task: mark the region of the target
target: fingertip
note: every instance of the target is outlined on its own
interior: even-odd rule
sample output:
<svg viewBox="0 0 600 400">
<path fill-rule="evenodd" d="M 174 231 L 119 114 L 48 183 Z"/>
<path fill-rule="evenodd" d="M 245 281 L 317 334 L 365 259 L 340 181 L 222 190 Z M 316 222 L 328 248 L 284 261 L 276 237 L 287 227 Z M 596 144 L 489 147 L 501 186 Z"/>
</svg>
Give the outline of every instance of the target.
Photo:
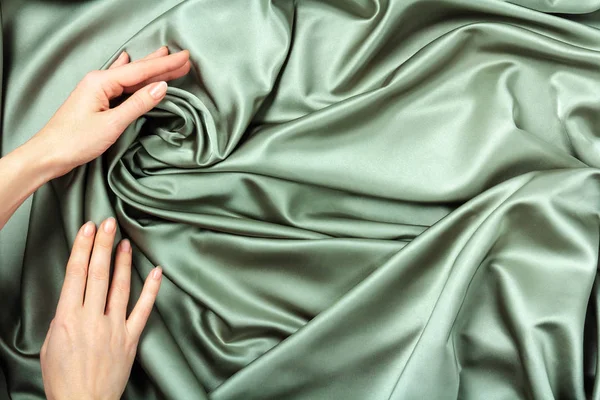
<svg viewBox="0 0 600 400">
<path fill-rule="evenodd" d="M 153 99 L 159 100 L 166 95 L 168 85 L 165 81 L 162 81 L 154 83 L 150 87 L 149 93 Z"/>
<path fill-rule="evenodd" d="M 129 61 L 129 56 L 126 51 L 122 51 L 117 58 L 112 64 L 109 68 L 109 69 L 113 69 L 119 67 L 128 63 Z"/>
<path fill-rule="evenodd" d="M 103 229 L 105 233 L 112 234 L 116 229 L 116 221 L 114 217 L 108 217 L 103 223 Z"/>
<path fill-rule="evenodd" d="M 81 234 L 85 237 L 92 237 L 95 231 L 95 224 L 91 221 L 86 222 L 81 228 Z"/>
<path fill-rule="evenodd" d="M 190 54 L 189 50 L 185 49 L 183 50 L 181 50 L 178 52 L 171 54 L 172 56 L 181 57 L 184 59 L 188 60 L 190 56 Z"/>
<path fill-rule="evenodd" d="M 160 280 L 162 276 L 162 268 L 159 266 L 155 267 L 151 273 L 151 278 L 156 281 Z"/>
<path fill-rule="evenodd" d="M 162 272 L 162 268 L 158 266 L 151 271 L 146 280 L 143 287 L 142 292 L 127 321 L 127 327 L 134 337 L 139 337 L 145 326 L 154 306 L 160 287 Z"/>
<path fill-rule="evenodd" d="M 148 60 L 165 56 L 169 54 L 168 48 L 166 46 L 162 46 L 147 56 L 142 59 L 143 60 Z"/>
<path fill-rule="evenodd" d="M 129 240 L 127 239 L 125 239 L 121 241 L 120 245 L 119 249 L 120 247 L 121 252 L 126 253 L 130 253 L 131 251 L 131 245 Z"/>
</svg>

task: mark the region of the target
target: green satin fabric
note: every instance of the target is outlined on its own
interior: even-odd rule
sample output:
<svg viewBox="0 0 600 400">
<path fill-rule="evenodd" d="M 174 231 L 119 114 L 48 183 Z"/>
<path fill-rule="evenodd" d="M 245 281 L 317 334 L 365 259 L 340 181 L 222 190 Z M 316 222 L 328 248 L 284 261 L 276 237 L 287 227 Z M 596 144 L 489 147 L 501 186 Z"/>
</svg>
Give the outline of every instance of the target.
<svg viewBox="0 0 600 400">
<path fill-rule="evenodd" d="M 116 215 L 120 234 L 134 244 L 134 300 L 153 265 L 164 267 L 164 279 L 155 309 L 143 335 L 125 399 L 600 399 L 597 273 L 600 233 L 600 0 L 441 0 L 186 0 L 148 0 L 42 1 L 2 0 L 4 59 L 2 153 L 6 154 L 40 129 L 87 71 L 106 67 L 125 49 L 135 60 L 162 45 L 190 50 L 194 68 L 187 77 L 171 83 L 166 100 L 132 125 L 104 156 L 41 188 L 0 233 L 0 290 L 4 300 L 0 317 L 0 391 L 13 399 L 43 399 L 39 351 L 56 305 L 70 246 L 81 223 Z"/>
</svg>

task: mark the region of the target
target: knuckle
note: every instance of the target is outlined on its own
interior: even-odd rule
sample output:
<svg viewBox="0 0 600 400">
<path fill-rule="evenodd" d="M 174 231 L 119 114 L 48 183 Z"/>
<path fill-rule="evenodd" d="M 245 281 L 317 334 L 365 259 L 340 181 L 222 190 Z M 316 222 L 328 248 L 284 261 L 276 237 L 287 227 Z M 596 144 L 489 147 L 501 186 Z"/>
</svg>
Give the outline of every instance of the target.
<svg viewBox="0 0 600 400">
<path fill-rule="evenodd" d="M 83 77 L 82 84 L 87 86 L 90 85 L 98 85 L 101 81 L 102 75 L 102 71 L 96 70 L 94 70 L 89 72 Z"/>
<path fill-rule="evenodd" d="M 116 110 L 112 110 L 107 114 L 105 122 L 106 130 L 109 136 L 117 135 L 123 131 L 125 125 L 121 114 L 117 112 L 111 112 Z"/>
<path fill-rule="evenodd" d="M 90 250 L 90 241 L 86 240 L 88 238 L 78 237 L 75 241 L 73 245 L 73 248 L 71 253 L 77 255 L 87 254 Z"/>
<path fill-rule="evenodd" d="M 87 275 L 87 269 L 85 265 L 84 264 L 79 262 L 75 262 L 70 265 L 67 269 L 66 273 L 67 277 L 75 278 L 79 278 L 84 277 Z"/>
<path fill-rule="evenodd" d="M 130 290 L 130 286 L 129 282 L 123 279 L 117 279 L 113 280 L 113 287 L 115 291 L 119 294 L 128 295 Z"/>
<path fill-rule="evenodd" d="M 111 251 L 112 251 L 113 244 L 112 241 L 106 240 L 98 240 L 95 245 L 95 248 L 100 250 Z"/>
<path fill-rule="evenodd" d="M 147 107 L 145 102 L 141 95 L 137 94 L 135 94 L 130 98 L 132 106 L 135 110 L 137 113 L 141 114 L 145 112 Z"/>
<path fill-rule="evenodd" d="M 90 271 L 89 278 L 95 281 L 104 281 L 108 280 L 109 276 L 109 272 L 107 268 L 95 268 Z"/>
<path fill-rule="evenodd" d="M 116 261 L 117 265 L 125 271 L 130 270 L 132 266 L 132 253 L 130 252 L 120 252 Z"/>
<path fill-rule="evenodd" d="M 105 88 L 108 93 L 115 97 L 120 96 L 123 92 L 123 87 L 117 82 L 109 80 L 108 80 L 104 82 L 104 84 Z"/>
</svg>

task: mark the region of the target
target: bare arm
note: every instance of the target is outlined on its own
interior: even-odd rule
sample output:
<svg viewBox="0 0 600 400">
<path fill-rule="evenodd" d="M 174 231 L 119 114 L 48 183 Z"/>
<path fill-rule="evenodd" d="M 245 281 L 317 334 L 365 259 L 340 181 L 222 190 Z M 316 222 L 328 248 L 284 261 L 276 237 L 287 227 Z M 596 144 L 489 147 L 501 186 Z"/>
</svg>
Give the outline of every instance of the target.
<svg viewBox="0 0 600 400">
<path fill-rule="evenodd" d="M 31 140 L 0 159 L 0 177 L 2 177 L 2 183 L 0 186 L 0 228 L 1 230 L 13 214 L 23 202 L 41 186 L 50 180 L 56 177 L 59 169 L 51 159 L 38 147 L 36 147 L 35 140 Z"/>
<path fill-rule="evenodd" d="M 127 239 L 120 242 L 116 256 L 113 285 L 108 291 L 112 248 L 117 228 L 117 221 L 110 217 L 97 228 L 91 220 L 81 228 L 73 246 L 57 311 L 40 352 L 43 382 L 47 397 L 52 400 L 98 398 L 119 399 L 125 387 L 135 355 L 139 338 L 149 316 L 159 289 L 162 273 L 160 268 L 155 268 L 147 278 L 139 300 L 131 314 L 126 316 L 130 283 L 132 246 Z M 78 85 L 44 128 L 25 144 L 0 159 L 0 230 L 23 202 L 44 183 L 98 157 L 114 143 L 129 124 L 154 107 L 166 96 L 167 81 L 187 74 L 190 68 L 189 52 L 185 51 L 169 55 L 165 46 L 143 59 L 129 63 L 129 56 L 124 52 L 107 71 L 92 71 Z M 124 93 L 133 93 L 130 97 L 115 108 L 110 108 L 109 100 Z M 87 279 L 88 272 L 97 279 Z"/>
<path fill-rule="evenodd" d="M 179 78 L 190 71 L 189 52 L 183 51 L 169 55 L 167 47 L 162 47 L 155 52 L 140 60 L 129 63 L 128 53 L 123 53 L 107 71 L 92 71 L 82 80 L 44 128 L 25 144 L 0 159 L 0 229 L 2 229 L 13 214 L 24 201 L 43 184 L 99 156 L 113 144 L 129 124 L 154 107 L 164 98 L 167 86 L 166 81 Z M 125 93 L 134 93 L 127 100 L 117 107 L 111 109 L 108 104 L 110 100 Z"/>
</svg>

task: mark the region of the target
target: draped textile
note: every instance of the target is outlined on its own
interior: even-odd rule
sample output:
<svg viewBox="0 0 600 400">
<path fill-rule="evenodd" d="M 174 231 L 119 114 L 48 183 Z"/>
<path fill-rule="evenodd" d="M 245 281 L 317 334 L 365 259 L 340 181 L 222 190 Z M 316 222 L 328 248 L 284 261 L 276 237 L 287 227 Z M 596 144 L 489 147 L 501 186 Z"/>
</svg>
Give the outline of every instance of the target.
<svg viewBox="0 0 600 400">
<path fill-rule="evenodd" d="M 87 71 L 106 68 L 125 49 L 134 60 L 165 44 L 173 51 L 189 48 L 193 66 L 190 75 L 170 83 L 166 100 L 132 125 L 105 155 L 42 187 L 16 214 L 0 233 L 0 367 L 0 397 L 16 399 L 44 398 L 38 354 L 56 305 L 71 244 L 79 227 L 88 219 L 98 223 L 112 214 L 118 219 L 120 237 L 132 240 L 134 256 L 132 302 L 139 295 L 142 281 L 154 265 L 162 265 L 165 278 L 141 343 L 124 399 L 600 399 L 597 269 L 600 239 L 600 0 L 227 0 L 36 0 L 2 0 L 2 155 L 15 148 L 40 129 Z"/>
</svg>

